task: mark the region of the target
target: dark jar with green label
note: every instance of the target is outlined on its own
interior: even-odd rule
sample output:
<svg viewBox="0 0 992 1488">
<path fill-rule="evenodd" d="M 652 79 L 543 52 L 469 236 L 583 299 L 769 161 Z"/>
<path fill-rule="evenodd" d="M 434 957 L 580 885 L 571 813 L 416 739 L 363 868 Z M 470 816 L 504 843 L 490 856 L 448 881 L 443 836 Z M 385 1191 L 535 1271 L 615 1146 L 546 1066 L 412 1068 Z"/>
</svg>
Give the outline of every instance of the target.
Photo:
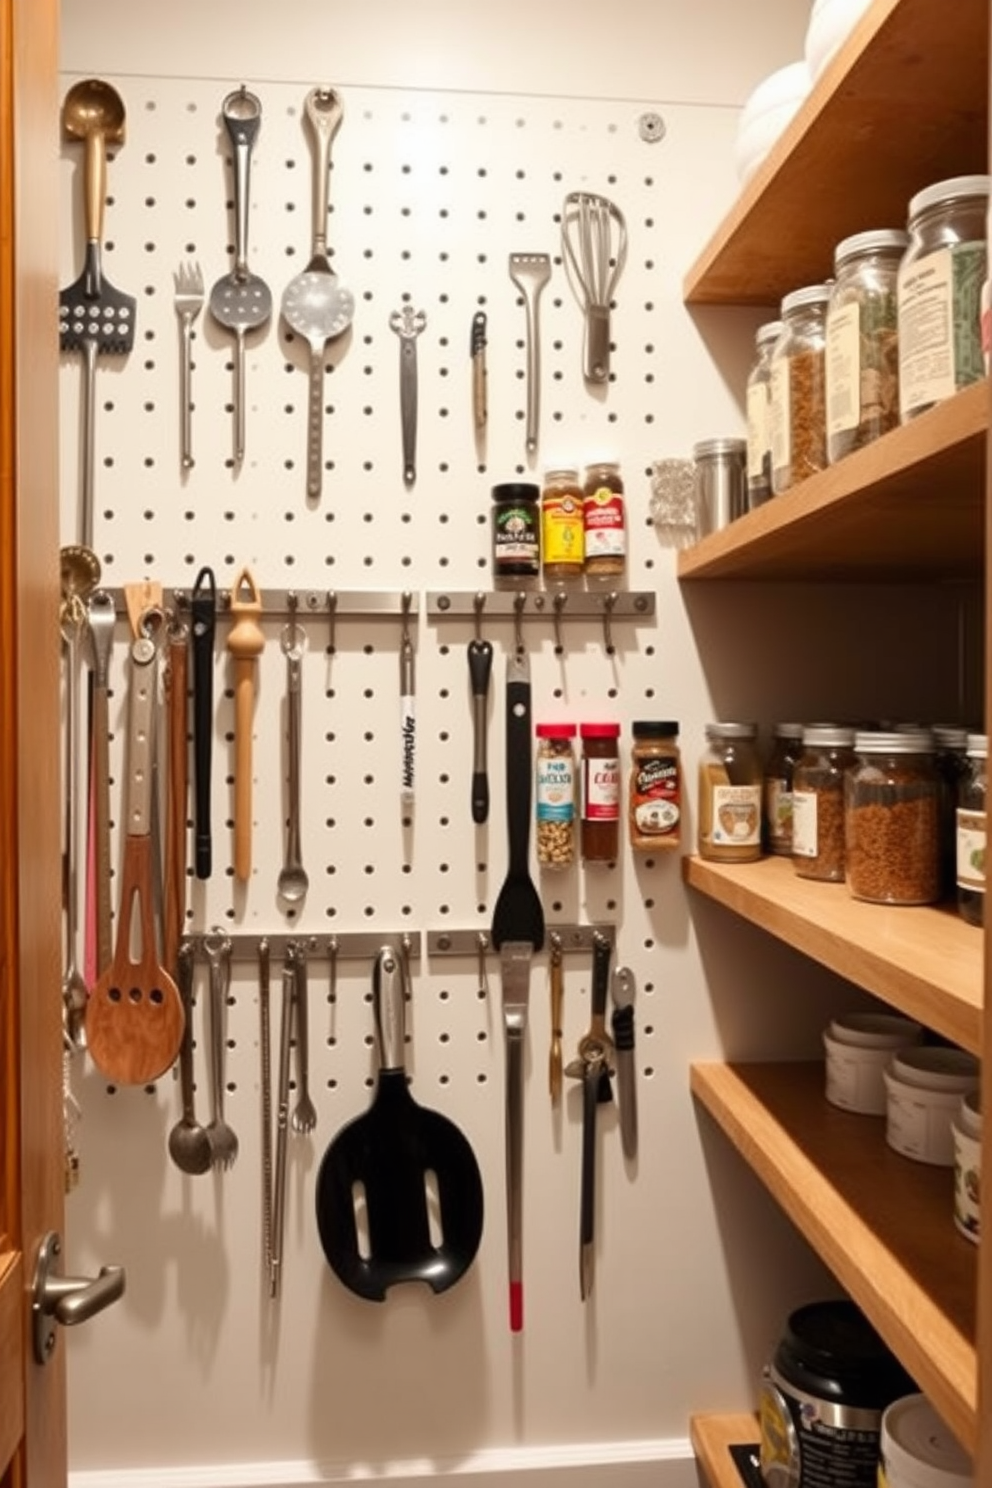
<svg viewBox="0 0 992 1488">
<path fill-rule="evenodd" d="M 492 487 L 492 562 L 494 579 L 536 577 L 540 570 L 540 489 L 534 484 L 523 482 L 508 482 Z"/>
</svg>

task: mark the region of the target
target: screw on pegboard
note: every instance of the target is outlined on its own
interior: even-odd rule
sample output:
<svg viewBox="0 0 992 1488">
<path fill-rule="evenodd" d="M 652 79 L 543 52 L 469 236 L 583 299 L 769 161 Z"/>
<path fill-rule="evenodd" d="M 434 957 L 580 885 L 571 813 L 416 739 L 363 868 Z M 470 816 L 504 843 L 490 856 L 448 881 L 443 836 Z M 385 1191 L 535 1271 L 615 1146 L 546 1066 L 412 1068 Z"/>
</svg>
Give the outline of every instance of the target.
<svg viewBox="0 0 992 1488">
<path fill-rule="evenodd" d="M 666 132 L 666 125 L 661 115 L 656 112 L 646 112 L 639 117 L 638 124 L 638 132 L 641 140 L 647 143 L 658 143 L 664 139 Z"/>
</svg>

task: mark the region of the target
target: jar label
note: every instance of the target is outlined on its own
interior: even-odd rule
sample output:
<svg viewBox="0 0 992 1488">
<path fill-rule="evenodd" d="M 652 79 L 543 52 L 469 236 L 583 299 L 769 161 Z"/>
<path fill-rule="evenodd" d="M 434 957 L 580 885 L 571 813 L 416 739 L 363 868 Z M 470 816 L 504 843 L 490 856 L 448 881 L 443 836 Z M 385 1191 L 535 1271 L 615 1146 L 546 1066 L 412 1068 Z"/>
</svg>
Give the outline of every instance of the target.
<svg viewBox="0 0 992 1488">
<path fill-rule="evenodd" d="M 680 818 L 679 793 L 679 764 L 674 758 L 650 760 L 635 768 L 632 781 L 632 808 L 634 825 L 639 836 L 664 837 L 677 832 Z"/>
<path fill-rule="evenodd" d="M 792 797 L 792 853 L 796 856 L 814 858 L 818 856 L 818 798 L 816 793 L 795 790 Z"/>
<path fill-rule="evenodd" d="M 787 854 L 791 853 L 793 840 L 793 794 L 784 780 L 768 777 L 764 783 L 764 800 L 769 846 L 772 852 Z"/>
<path fill-rule="evenodd" d="M 853 303 L 842 308 L 829 311 L 826 328 L 826 409 L 828 437 L 848 432 L 858 427 L 860 420 L 860 317 L 858 305 Z"/>
<path fill-rule="evenodd" d="M 956 881 L 959 888 L 978 893 L 985 893 L 986 813 L 959 808 L 956 813 Z"/>
<path fill-rule="evenodd" d="M 623 557 L 626 551 L 624 517 L 624 502 L 622 496 L 606 487 L 602 487 L 584 497 L 583 516 L 586 558 Z"/>
<path fill-rule="evenodd" d="M 536 776 L 536 816 L 538 821 L 571 822 L 574 818 L 574 774 L 571 761 L 567 757 L 539 759 Z"/>
<path fill-rule="evenodd" d="M 760 844 L 761 800 L 761 785 L 714 785 L 712 792 L 713 821 L 711 841 L 714 845 L 733 846 L 752 846 Z"/>
<path fill-rule="evenodd" d="M 542 505 L 543 560 L 545 565 L 570 564 L 581 567 L 584 555 L 583 530 L 584 519 L 581 502 L 578 498 L 567 493 L 546 495 Z"/>
<path fill-rule="evenodd" d="M 984 375 L 980 328 L 980 298 L 986 270 L 986 252 L 984 242 L 958 243 L 926 255 L 899 272 L 898 285 L 900 412 L 902 419 L 945 398 Z"/>
<path fill-rule="evenodd" d="M 526 506 L 500 508 L 494 515 L 494 558 L 497 566 L 510 562 L 525 562 L 537 564 L 539 555 L 538 533 L 534 513 Z"/>
<path fill-rule="evenodd" d="M 590 821 L 617 821 L 619 817 L 619 797 L 620 763 L 618 758 L 596 757 L 585 759 L 582 777 L 583 794 L 582 807 L 583 818 Z"/>
<path fill-rule="evenodd" d="M 770 386 L 771 393 L 769 415 L 772 470 L 786 469 L 790 466 L 791 436 L 789 359 L 782 355 L 772 363 Z"/>
<path fill-rule="evenodd" d="M 876 1488 L 882 1412 L 835 1404 L 797 1389 L 774 1369 L 768 1369 L 762 1382 L 759 1401 L 761 1477 L 767 1488 L 808 1488 L 844 1483 L 845 1488 Z"/>
<path fill-rule="evenodd" d="M 746 398 L 747 434 L 747 475 L 752 480 L 759 480 L 764 472 L 764 463 L 770 449 L 770 429 L 769 384 L 764 381 L 748 386 Z"/>
</svg>

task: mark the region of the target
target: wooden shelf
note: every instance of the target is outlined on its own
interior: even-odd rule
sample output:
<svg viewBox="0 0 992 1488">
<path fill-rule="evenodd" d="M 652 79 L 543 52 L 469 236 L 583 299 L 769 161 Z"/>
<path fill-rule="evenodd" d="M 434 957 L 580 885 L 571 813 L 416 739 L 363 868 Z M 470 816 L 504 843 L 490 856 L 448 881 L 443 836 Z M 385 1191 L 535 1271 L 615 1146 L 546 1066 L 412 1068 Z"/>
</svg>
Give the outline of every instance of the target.
<svg viewBox="0 0 992 1488">
<path fill-rule="evenodd" d="M 953 1177 L 951 1170 L 915 1163 L 890 1149 L 884 1139 L 884 1119 L 854 1115 L 829 1106 L 823 1095 L 823 1063 L 697 1064 L 691 1069 L 691 1089 L 855 1302 L 859 1305 L 964 1446 L 974 1454 L 977 1445 L 976 1248 L 958 1234 L 952 1221 Z"/>
<path fill-rule="evenodd" d="M 832 250 L 843 237 L 861 230 L 904 226 L 911 195 L 942 178 L 986 170 L 988 141 L 989 8 L 986 0 L 957 0 L 940 5 L 931 0 L 876 0 L 820 78 L 795 118 L 763 162 L 686 276 L 683 295 L 689 303 L 777 304 L 788 290 L 826 278 L 832 271 Z"/>
<path fill-rule="evenodd" d="M 726 865 L 688 856 L 683 861 L 684 878 L 691 886 L 762 929 L 975 1054 L 981 1055 L 983 933 L 964 922 L 953 907 L 922 908 L 875 905 L 852 899 L 845 885 L 800 880 L 788 859 L 769 857 L 752 864 Z"/>
<path fill-rule="evenodd" d="M 680 553 L 677 571 L 680 580 L 741 578 L 756 579 L 841 579 L 980 578 L 984 559 L 984 465 L 990 396 L 985 380 L 962 392 Z"/>
<path fill-rule="evenodd" d="M 731 1446 L 759 1442 L 760 1430 L 757 1417 L 753 1414 L 719 1415 L 715 1414 L 701 1414 L 690 1417 L 690 1438 L 698 1465 L 702 1469 L 709 1488 L 742 1488 L 742 1479 L 728 1451 Z"/>
</svg>

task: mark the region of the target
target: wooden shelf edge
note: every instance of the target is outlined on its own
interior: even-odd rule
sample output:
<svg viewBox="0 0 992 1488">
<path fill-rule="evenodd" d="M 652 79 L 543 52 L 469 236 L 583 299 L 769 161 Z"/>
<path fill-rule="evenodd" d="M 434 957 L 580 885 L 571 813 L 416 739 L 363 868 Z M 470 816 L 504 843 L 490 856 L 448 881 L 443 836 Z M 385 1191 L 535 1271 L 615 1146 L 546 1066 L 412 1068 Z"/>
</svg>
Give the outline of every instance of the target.
<svg viewBox="0 0 992 1488">
<path fill-rule="evenodd" d="M 982 934 L 963 922 L 951 908 L 884 907 L 853 900 L 843 885 L 813 883 L 798 879 L 788 859 L 765 858 L 753 864 L 731 865 L 712 863 L 695 856 L 683 858 L 683 877 L 692 888 L 974 1054 L 982 1053 Z"/>
<path fill-rule="evenodd" d="M 974 1454 L 977 1440 L 977 1356 L 974 1338 L 964 1338 L 905 1258 L 890 1248 L 859 1207 L 854 1207 L 810 1156 L 765 1097 L 761 1083 L 797 1077 L 813 1094 L 790 1111 L 799 1123 L 804 1115 L 815 1122 L 817 1110 L 847 1127 L 871 1121 L 829 1109 L 820 1092 L 823 1064 L 766 1066 L 695 1063 L 690 1067 L 690 1088 L 765 1187 L 890 1346 L 965 1447 Z M 954 1265 L 950 1248 L 955 1237 L 948 1203 L 946 1266 Z M 908 1160 L 884 1149 L 881 1156 L 908 1164 Z"/>
<path fill-rule="evenodd" d="M 850 509 L 879 508 L 887 502 L 905 507 L 910 486 L 929 489 L 951 457 L 971 455 L 976 474 L 982 470 L 989 422 L 990 386 L 983 380 L 818 474 L 677 554 L 677 576 L 680 581 L 733 577 L 806 576 L 817 571 L 816 528 Z M 973 491 L 940 493 L 948 518 L 962 502 L 973 512 L 980 530 L 983 501 L 980 480 L 975 480 Z M 976 549 L 966 567 L 979 574 L 983 552 Z M 878 516 L 881 524 L 894 516 L 904 523 L 911 514 L 904 510 Z M 858 555 L 852 551 L 847 561 L 849 577 L 858 573 Z"/>
<path fill-rule="evenodd" d="M 741 1478 L 729 1453 L 730 1446 L 760 1441 L 760 1429 L 757 1414 L 730 1414 L 700 1413 L 690 1417 L 689 1429 L 690 1439 L 697 1461 L 706 1478 L 709 1488 L 741 1488 Z"/>
</svg>

